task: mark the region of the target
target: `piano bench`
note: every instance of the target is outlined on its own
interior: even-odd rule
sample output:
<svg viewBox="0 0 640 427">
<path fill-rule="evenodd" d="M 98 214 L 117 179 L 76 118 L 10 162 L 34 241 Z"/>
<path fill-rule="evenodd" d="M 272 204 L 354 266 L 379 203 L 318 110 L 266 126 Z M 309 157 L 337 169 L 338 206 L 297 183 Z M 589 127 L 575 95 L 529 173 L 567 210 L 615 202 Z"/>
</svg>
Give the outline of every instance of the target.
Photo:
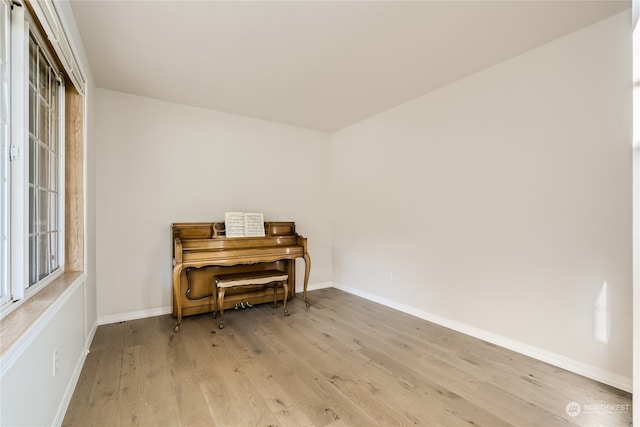
<svg viewBox="0 0 640 427">
<path fill-rule="evenodd" d="M 284 315 L 289 316 L 286 306 L 288 293 L 288 274 L 282 272 L 277 270 L 267 270 L 265 271 L 244 272 L 214 275 L 214 295 L 217 295 L 217 308 L 220 312 L 219 329 L 224 328 L 224 298 L 226 289 L 246 286 L 269 285 L 273 286 L 274 292 L 274 308 L 277 308 L 277 287 L 281 285 L 284 289 Z"/>
</svg>

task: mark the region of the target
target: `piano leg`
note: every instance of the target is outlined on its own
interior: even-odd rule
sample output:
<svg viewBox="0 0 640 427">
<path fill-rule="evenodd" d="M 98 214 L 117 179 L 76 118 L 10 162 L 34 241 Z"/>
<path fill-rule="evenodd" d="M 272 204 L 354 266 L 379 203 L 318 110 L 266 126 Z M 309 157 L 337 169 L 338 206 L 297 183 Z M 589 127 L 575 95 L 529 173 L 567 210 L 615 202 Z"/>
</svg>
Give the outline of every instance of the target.
<svg viewBox="0 0 640 427">
<path fill-rule="evenodd" d="M 224 304 L 225 288 L 223 287 L 219 287 L 217 302 L 219 309 L 220 312 L 219 329 L 223 329 L 224 327 L 224 318 L 223 320 L 224 312 Z"/>
<path fill-rule="evenodd" d="M 273 309 L 276 309 L 277 307 L 277 293 L 278 283 L 280 282 L 277 282 L 273 283 Z"/>
<path fill-rule="evenodd" d="M 311 264 L 310 258 L 309 254 L 305 252 L 303 256 L 303 258 L 305 262 L 305 274 L 304 281 L 303 298 L 305 302 L 306 308 L 309 308 L 310 304 L 308 297 L 307 291 L 308 285 L 309 276 Z"/>
<path fill-rule="evenodd" d="M 284 290 L 284 317 L 289 316 L 289 313 L 287 309 L 287 300 L 289 291 L 288 289 L 288 285 L 286 281 L 282 282 L 282 284 Z"/>
<path fill-rule="evenodd" d="M 182 308 L 180 292 L 180 274 L 182 269 L 182 265 L 175 265 L 173 271 L 173 295 L 174 301 L 176 308 L 176 320 L 174 326 L 174 332 L 178 333 L 180 330 L 180 326 L 182 318 Z"/>
<path fill-rule="evenodd" d="M 284 308 L 284 315 L 285 317 L 289 315 L 289 313 L 286 307 L 287 305 L 288 291 L 289 293 L 287 281 L 282 281 L 284 282 L 274 282 L 273 284 L 274 296 L 273 309 L 277 309 L 277 290 L 279 285 L 281 284 L 284 290 L 284 298 L 283 302 Z"/>
<path fill-rule="evenodd" d="M 216 319 L 219 308 L 218 301 L 218 289 L 217 284 L 215 280 L 215 276 L 214 275 L 212 282 L 212 288 L 213 308 L 213 318 Z"/>
</svg>

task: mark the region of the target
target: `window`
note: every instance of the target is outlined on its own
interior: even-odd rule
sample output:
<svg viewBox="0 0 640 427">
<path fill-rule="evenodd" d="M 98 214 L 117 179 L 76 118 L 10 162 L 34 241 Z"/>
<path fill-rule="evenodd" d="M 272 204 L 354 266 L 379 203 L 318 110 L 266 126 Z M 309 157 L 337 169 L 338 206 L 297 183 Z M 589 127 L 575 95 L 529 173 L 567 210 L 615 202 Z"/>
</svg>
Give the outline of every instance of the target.
<svg viewBox="0 0 640 427">
<path fill-rule="evenodd" d="M 11 4 L 10 0 L 0 0 L 0 83 L 2 88 L 0 111 L 0 238 L 0 273 L 1 287 L 0 304 L 5 307 L 12 301 L 24 299 L 62 273 L 64 265 L 64 124 L 65 76 L 60 71 L 58 58 L 54 54 L 27 6 Z"/>
<path fill-rule="evenodd" d="M 0 305 L 9 301 L 9 234 L 9 141 L 9 84 L 10 24 L 10 7 L 6 0 L 1 0 L 0 5 Z"/>
<path fill-rule="evenodd" d="M 60 246 L 61 239 L 60 190 L 60 174 L 61 166 L 59 122 L 61 79 L 32 34 L 29 41 L 29 106 L 28 110 L 29 156 L 29 218 L 28 222 L 29 238 L 29 276 L 28 285 L 32 286 L 60 268 L 62 250 Z"/>
</svg>

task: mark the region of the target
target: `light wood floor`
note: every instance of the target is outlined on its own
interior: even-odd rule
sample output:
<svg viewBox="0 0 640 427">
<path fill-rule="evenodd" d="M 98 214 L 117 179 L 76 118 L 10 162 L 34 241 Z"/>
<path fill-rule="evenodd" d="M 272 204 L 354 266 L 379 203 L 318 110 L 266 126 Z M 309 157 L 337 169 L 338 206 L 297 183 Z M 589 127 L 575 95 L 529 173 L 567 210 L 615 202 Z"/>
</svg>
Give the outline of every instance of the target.
<svg viewBox="0 0 640 427">
<path fill-rule="evenodd" d="M 221 331 L 209 314 L 184 318 L 180 334 L 173 333 L 173 317 L 163 316 L 99 327 L 65 418 L 63 426 L 394 426 L 409 425 L 432 426 L 566 426 L 631 426 L 631 395 L 535 360 L 332 288 L 310 292 L 311 307 L 307 310 L 299 295 L 287 304 L 291 316 L 284 318 L 281 309 L 273 310 L 269 304 L 225 313 L 225 328 Z M 581 411 L 574 417 L 567 414 L 567 406 Z"/>
</svg>

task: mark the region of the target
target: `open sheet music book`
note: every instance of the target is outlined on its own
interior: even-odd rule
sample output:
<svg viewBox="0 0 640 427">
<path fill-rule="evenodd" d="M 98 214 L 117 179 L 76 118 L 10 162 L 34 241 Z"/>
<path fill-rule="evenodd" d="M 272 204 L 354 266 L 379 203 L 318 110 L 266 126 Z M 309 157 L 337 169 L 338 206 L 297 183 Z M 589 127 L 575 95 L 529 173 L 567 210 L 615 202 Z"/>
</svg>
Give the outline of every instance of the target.
<svg viewBox="0 0 640 427">
<path fill-rule="evenodd" d="M 226 212 L 225 213 L 225 223 L 226 237 L 264 237 L 265 235 L 263 213 Z"/>
</svg>

